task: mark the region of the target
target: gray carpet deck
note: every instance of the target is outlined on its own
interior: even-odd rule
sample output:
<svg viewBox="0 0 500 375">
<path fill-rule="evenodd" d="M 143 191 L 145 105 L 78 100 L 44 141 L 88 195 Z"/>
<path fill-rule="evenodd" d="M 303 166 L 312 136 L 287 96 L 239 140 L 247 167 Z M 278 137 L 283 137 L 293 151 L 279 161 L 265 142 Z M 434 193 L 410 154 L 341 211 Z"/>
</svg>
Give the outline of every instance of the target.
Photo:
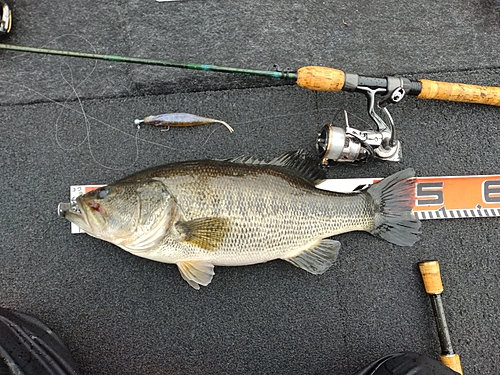
<svg viewBox="0 0 500 375">
<path fill-rule="evenodd" d="M 421 240 L 412 248 L 400 248 L 361 232 L 337 236 L 342 245 L 338 262 L 322 276 L 313 276 L 282 261 L 243 267 L 218 267 L 212 284 L 195 292 L 181 278 L 176 267 L 141 259 L 87 235 L 70 235 L 68 222 L 56 216 L 57 203 L 69 200 L 69 185 L 107 183 L 152 165 L 191 159 L 232 157 L 245 154 L 268 159 L 288 150 L 302 148 L 313 153 L 317 130 L 343 108 L 352 113 L 351 126 L 364 127 L 367 120 L 365 97 L 357 93 L 314 93 L 280 80 L 0 51 L 1 197 L 0 232 L 0 306 L 34 314 L 62 336 L 83 374 L 352 374 L 363 365 L 389 352 L 410 350 L 438 357 L 439 345 L 430 306 L 416 263 L 434 257 L 440 261 L 445 285 L 444 302 L 454 344 L 466 374 L 498 374 L 500 349 L 499 228 L 497 218 L 424 221 Z M 500 4 L 496 1 L 377 1 L 368 3 L 349 1 L 192 1 L 159 3 L 153 0 L 76 2 L 11 0 L 15 21 L 11 35 L 0 40 L 6 43 L 262 69 L 323 65 L 365 75 L 394 75 L 500 86 Z M 375 163 L 359 167 L 340 165 L 330 167 L 329 178 L 386 176 L 405 167 L 413 167 L 419 176 L 483 174 L 499 174 L 499 107 L 421 100 L 409 97 L 391 109 L 403 147 L 403 161 L 396 164 Z M 186 112 L 224 120 L 236 129 L 231 135 L 221 124 L 165 131 L 144 126 L 138 132 L 132 122 L 137 118 L 167 112 Z"/>
</svg>

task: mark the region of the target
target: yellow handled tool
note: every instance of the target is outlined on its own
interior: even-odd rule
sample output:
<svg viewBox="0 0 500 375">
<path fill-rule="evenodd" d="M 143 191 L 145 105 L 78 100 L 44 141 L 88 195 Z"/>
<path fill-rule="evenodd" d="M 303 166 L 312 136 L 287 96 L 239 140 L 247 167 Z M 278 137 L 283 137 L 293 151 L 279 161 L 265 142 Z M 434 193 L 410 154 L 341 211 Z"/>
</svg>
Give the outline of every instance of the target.
<svg viewBox="0 0 500 375">
<path fill-rule="evenodd" d="M 441 356 L 440 356 L 442 363 L 454 371 L 463 374 L 459 355 L 454 352 L 451 342 L 451 339 L 444 312 L 444 309 L 441 295 L 443 291 L 443 286 L 441 278 L 440 269 L 438 261 L 434 260 L 419 263 L 419 268 L 423 279 L 425 290 L 429 294 L 437 327 L 441 350 Z"/>
</svg>

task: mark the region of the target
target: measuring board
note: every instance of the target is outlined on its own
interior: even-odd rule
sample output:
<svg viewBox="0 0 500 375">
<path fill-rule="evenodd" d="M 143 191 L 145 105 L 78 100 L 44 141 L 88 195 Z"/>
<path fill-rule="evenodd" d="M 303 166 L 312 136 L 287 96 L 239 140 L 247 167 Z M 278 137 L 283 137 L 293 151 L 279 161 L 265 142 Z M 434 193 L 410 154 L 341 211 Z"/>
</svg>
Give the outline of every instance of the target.
<svg viewBox="0 0 500 375">
<path fill-rule="evenodd" d="M 471 176 L 416 177 L 415 200 L 413 211 L 420 220 L 438 219 L 476 218 L 481 217 L 500 217 L 500 175 L 486 175 L 480 176 L 475 175 Z M 328 179 L 317 185 L 319 189 L 343 193 L 348 193 L 365 189 L 372 184 L 378 182 L 382 178 L 356 178 L 352 179 Z M 75 202 L 78 196 L 99 188 L 104 185 L 77 185 L 70 188 L 71 203 Z M 71 233 L 84 233 L 79 227 L 71 222 Z"/>
</svg>

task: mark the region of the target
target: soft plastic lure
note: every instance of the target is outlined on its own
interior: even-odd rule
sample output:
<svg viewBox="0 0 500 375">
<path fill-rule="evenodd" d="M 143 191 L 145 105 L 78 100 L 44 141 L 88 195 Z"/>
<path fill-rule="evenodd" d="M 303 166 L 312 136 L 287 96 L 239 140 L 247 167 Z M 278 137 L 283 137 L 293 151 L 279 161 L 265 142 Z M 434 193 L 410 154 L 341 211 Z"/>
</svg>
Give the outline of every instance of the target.
<svg viewBox="0 0 500 375">
<path fill-rule="evenodd" d="M 168 113 L 164 114 L 148 116 L 141 120 L 137 119 L 134 121 L 135 125 L 139 126 L 143 124 L 161 127 L 176 126 L 174 127 L 192 126 L 203 125 L 213 123 L 219 123 L 224 125 L 231 133 L 235 130 L 224 121 L 209 118 L 201 117 L 196 115 L 185 113 Z"/>
</svg>

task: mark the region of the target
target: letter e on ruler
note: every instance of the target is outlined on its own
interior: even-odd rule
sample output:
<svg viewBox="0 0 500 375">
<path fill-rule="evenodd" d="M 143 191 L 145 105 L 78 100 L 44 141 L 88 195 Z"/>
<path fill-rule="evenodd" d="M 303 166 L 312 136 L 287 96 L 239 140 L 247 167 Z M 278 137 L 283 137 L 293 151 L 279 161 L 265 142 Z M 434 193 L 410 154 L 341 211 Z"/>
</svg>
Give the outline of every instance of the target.
<svg viewBox="0 0 500 375">
<path fill-rule="evenodd" d="M 482 194 L 483 202 L 488 204 L 489 203 L 500 203 L 500 181 L 496 180 L 487 180 L 483 182 L 482 187 Z"/>
</svg>

